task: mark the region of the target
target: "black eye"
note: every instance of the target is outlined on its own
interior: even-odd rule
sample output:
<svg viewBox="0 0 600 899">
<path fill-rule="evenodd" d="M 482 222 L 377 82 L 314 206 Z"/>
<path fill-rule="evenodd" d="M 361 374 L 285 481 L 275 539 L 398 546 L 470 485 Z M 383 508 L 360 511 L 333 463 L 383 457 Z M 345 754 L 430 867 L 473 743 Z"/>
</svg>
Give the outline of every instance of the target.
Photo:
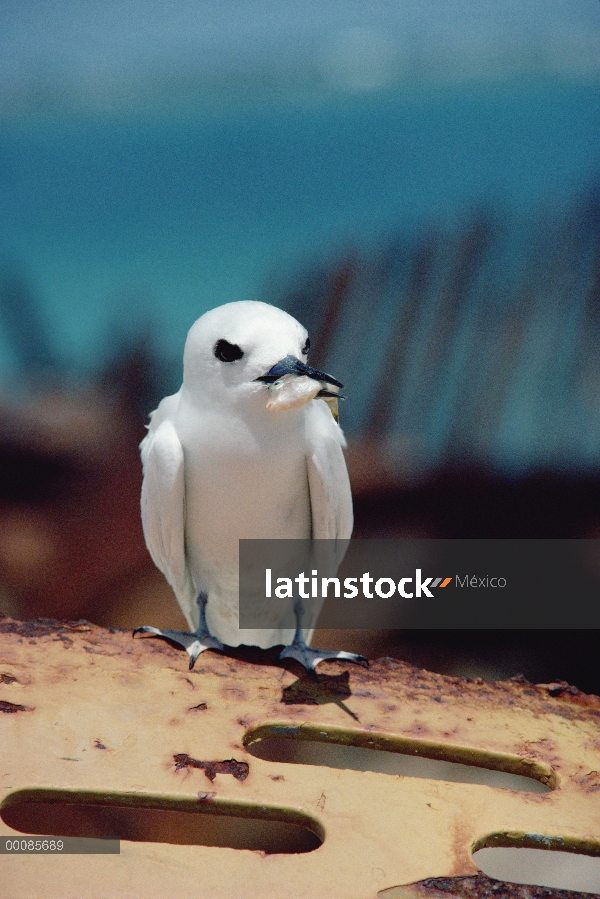
<svg viewBox="0 0 600 899">
<path fill-rule="evenodd" d="M 302 355 L 307 355 L 309 351 L 310 347 L 310 339 L 311 338 L 307 337 L 305 344 L 302 350 Z"/>
<path fill-rule="evenodd" d="M 220 339 L 216 344 L 213 351 L 216 358 L 224 362 L 231 363 L 243 358 L 244 353 L 238 345 L 230 343 L 224 339 Z"/>
</svg>

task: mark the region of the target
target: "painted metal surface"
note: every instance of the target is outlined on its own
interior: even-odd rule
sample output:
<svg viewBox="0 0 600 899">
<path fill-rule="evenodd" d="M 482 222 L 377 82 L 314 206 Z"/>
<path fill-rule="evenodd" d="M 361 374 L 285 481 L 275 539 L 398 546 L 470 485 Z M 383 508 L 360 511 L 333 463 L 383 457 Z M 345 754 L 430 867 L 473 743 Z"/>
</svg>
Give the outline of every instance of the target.
<svg viewBox="0 0 600 899">
<path fill-rule="evenodd" d="M 516 680 L 493 684 L 433 674 L 391 659 L 378 660 L 368 670 L 325 665 L 316 680 L 275 663 L 277 653 L 240 649 L 233 658 L 206 652 L 190 673 L 184 655 L 159 640 L 132 640 L 130 632 L 105 630 L 87 623 L 19 622 L 0 618 L 0 836 L 45 832 L 61 807 L 74 835 L 116 835 L 122 838 L 120 856 L 2 857 L 2 890 L 15 899 L 43 895 L 49 899 L 90 899 L 94 897 L 259 897 L 373 899 L 379 892 L 433 878 L 472 878 L 478 873 L 470 854 L 483 846 L 501 845 L 558 848 L 600 856 L 600 700 L 562 684 L 533 686 Z M 552 789 L 537 792 L 268 760 L 257 756 L 256 745 L 269 737 L 357 746 L 459 762 L 529 776 Z M 200 845 L 232 820 L 238 829 L 218 845 Z M 265 841 L 259 834 L 262 825 L 276 829 Z M 421 896 L 414 891 L 387 895 Z M 181 814 L 192 824 L 182 828 Z"/>
</svg>

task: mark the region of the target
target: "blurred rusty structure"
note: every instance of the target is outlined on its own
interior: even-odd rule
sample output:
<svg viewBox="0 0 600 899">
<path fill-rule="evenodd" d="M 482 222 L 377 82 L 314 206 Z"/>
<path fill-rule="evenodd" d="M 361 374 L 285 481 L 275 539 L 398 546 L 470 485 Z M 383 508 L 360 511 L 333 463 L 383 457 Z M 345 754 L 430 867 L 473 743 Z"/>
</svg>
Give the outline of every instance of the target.
<svg viewBox="0 0 600 899">
<path fill-rule="evenodd" d="M 347 386 L 349 398 L 342 420 L 353 443 L 375 445 L 387 460 L 390 475 L 400 481 L 421 480 L 431 471 L 446 466 L 476 466 L 512 477 L 539 471 L 596 472 L 600 446 L 600 195 L 593 188 L 567 213 L 542 213 L 532 221 L 511 223 L 489 209 L 477 210 L 461 224 L 436 228 L 417 236 L 394 235 L 373 248 L 347 252 L 337 261 L 324 262 L 289 288 L 279 286 L 269 298 L 285 307 L 320 338 L 315 345 L 314 364 L 331 368 Z"/>
</svg>

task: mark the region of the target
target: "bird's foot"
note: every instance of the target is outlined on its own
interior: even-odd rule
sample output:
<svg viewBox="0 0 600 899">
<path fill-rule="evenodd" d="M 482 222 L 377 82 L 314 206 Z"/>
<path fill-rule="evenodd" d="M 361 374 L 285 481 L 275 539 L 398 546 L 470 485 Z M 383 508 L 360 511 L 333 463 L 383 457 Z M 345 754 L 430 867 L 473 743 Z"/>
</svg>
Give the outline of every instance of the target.
<svg viewBox="0 0 600 899">
<path fill-rule="evenodd" d="M 325 660 L 336 660 L 354 662 L 368 668 L 368 662 L 366 658 L 358 654 L 342 651 L 327 651 L 321 650 L 307 646 L 304 641 L 295 640 L 294 642 L 283 649 L 279 657 L 281 660 L 291 658 L 299 662 L 307 671 L 315 672 L 317 664 Z"/>
<path fill-rule="evenodd" d="M 223 652 L 225 647 L 218 639 L 214 637 L 205 629 L 200 629 L 195 633 L 191 633 L 172 630 L 161 630 L 157 628 L 149 626 L 136 627 L 133 633 L 133 637 L 138 633 L 144 633 L 163 638 L 170 642 L 180 646 L 186 650 L 190 658 L 189 669 L 192 669 L 199 655 L 207 649 L 211 649 Z"/>
</svg>

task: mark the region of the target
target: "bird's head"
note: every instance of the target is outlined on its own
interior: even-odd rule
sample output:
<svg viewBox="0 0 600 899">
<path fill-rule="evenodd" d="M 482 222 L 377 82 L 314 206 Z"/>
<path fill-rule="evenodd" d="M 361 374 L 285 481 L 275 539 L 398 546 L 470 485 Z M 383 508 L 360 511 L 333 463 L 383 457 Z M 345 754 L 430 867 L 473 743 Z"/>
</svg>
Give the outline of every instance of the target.
<svg viewBox="0 0 600 899">
<path fill-rule="evenodd" d="M 306 329 L 286 312 L 262 302 L 243 301 L 226 304 L 208 312 L 196 321 L 188 335 L 184 352 L 184 386 L 189 393 L 213 402 L 231 403 L 246 402 L 249 397 L 264 398 L 264 404 L 272 413 L 300 409 L 314 398 L 321 396 L 335 403 L 341 383 L 331 376 L 307 365 L 310 342 Z"/>
</svg>

